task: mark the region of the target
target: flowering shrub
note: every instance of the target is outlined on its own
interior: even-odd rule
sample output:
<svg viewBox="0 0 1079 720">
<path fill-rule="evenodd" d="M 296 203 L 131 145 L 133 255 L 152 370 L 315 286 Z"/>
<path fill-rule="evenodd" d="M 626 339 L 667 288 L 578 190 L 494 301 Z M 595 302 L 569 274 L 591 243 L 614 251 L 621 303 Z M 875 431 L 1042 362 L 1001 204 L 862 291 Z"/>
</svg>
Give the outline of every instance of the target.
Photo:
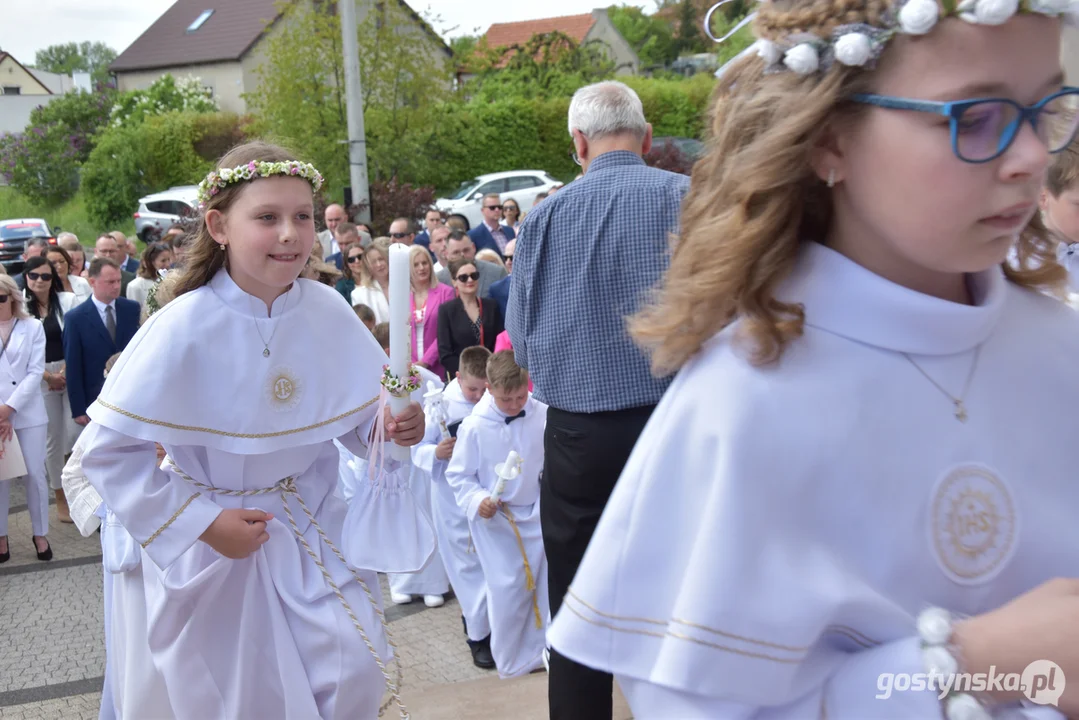
<svg viewBox="0 0 1079 720">
<path fill-rule="evenodd" d="M 53 208 L 73 197 L 78 188 L 78 158 L 82 140 L 58 122 L 45 126 L 30 127 L 23 135 L 6 134 L 0 137 L 0 172 L 8 183 L 34 204 Z"/>
<path fill-rule="evenodd" d="M 209 113 L 218 111 L 217 102 L 211 97 L 211 93 L 202 84 L 200 78 L 190 77 L 177 80 L 169 73 L 156 80 L 148 89 L 127 92 L 120 96 L 111 109 L 110 124 L 115 127 L 135 125 L 143 122 L 149 117 L 176 111 L 196 113 Z"/>
</svg>

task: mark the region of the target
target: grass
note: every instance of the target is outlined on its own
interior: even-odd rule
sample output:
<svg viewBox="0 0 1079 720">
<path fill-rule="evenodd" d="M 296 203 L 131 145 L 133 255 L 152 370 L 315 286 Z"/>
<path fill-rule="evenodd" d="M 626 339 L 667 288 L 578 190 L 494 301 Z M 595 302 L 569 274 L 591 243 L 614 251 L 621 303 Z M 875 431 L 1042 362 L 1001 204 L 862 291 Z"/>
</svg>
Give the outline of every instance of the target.
<svg viewBox="0 0 1079 720">
<path fill-rule="evenodd" d="M 81 193 L 77 194 L 73 199 L 56 208 L 49 209 L 36 206 L 9 186 L 0 186 L 0 220 L 23 218 L 43 218 L 55 232 L 59 230 L 74 233 L 84 246 L 92 247 L 99 233 L 118 230 L 130 237 L 135 231 L 133 218 L 117 227 L 100 228 L 88 218 Z"/>
</svg>

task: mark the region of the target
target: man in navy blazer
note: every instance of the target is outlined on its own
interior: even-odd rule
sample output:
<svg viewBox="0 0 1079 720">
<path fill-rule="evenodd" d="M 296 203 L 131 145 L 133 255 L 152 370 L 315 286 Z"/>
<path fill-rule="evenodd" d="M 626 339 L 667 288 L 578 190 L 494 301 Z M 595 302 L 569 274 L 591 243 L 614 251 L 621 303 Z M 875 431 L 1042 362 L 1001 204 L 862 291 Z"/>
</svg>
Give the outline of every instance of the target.
<svg viewBox="0 0 1079 720">
<path fill-rule="evenodd" d="M 66 314 L 63 338 L 67 386 L 73 419 L 82 426 L 88 424 L 87 408 L 95 401 L 104 384 L 104 372 L 107 361 L 114 353 L 122 352 L 139 328 L 141 308 L 138 302 L 120 297 L 121 271 L 117 262 L 105 257 L 95 257 L 89 266 L 88 277 L 93 293 L 89 301 L 80 304 Z"/>
<path fill-rule="evenodd" d="M 483 222 L 468 232 L 477 250 L 488 248 L 494 250 L 500 257 L 504 254 L 507 243 L 515 238 L 514 230 L 500 223 L 503 216 L 500 195 L 496 194 L 488 194 L 482 199 L 481 210 Z"/>
</svg>

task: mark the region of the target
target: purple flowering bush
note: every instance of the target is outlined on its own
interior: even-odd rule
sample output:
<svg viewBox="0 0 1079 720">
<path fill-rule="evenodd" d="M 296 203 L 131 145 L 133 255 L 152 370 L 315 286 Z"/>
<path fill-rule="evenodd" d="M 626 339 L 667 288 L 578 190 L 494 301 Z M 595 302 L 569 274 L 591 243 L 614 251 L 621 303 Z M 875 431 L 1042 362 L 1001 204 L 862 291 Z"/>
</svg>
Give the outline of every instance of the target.
<svg viewBox="0 0 1079 720">
<path fill-rule="evenodd" d="M 9 184 L 34 204 L 53 208 L 72 198 L 78 189 L 78 151 L 77 139 L 62 124 L 55 123 L 45 126 L 33 126 L 21 135 L 6 134 L 0 138 L 0 172 Z"/>
</svg>

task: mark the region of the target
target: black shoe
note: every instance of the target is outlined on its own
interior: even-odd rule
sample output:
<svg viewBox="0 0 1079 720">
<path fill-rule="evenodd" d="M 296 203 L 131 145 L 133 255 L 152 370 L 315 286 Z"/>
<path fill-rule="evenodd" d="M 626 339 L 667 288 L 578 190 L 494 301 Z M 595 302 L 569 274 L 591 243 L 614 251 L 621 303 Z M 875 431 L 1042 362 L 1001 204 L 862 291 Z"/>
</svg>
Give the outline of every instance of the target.
<svg viewBox="0 0 1079 720">
<path fill-rule="evenodd" d="M 482 669 L 495 669 L 496 665 L 490 650 L 490 636 L 480 641 L 467 641 L 472 654 L 474 665 Z"/>
<path fill-rule="evenodd" d="M 10 547 L 8 543 L 8 549 L 2 554 L 0 554 L 0 564 L 4 563 L 10 560 Z M 7 540 L 6 535 L 4 540 Z"/>
<path fill-rule="evenodd" d="M 49 561 L 53 559 L 53 553 L 47 539 L 43 537 L 46 541 L 46 551 L 37 551 L 37 546 L 33 536 L 32 537 L 32 542 L 37 553 L 37 557 L 39 561 Z"/>
</svg>

